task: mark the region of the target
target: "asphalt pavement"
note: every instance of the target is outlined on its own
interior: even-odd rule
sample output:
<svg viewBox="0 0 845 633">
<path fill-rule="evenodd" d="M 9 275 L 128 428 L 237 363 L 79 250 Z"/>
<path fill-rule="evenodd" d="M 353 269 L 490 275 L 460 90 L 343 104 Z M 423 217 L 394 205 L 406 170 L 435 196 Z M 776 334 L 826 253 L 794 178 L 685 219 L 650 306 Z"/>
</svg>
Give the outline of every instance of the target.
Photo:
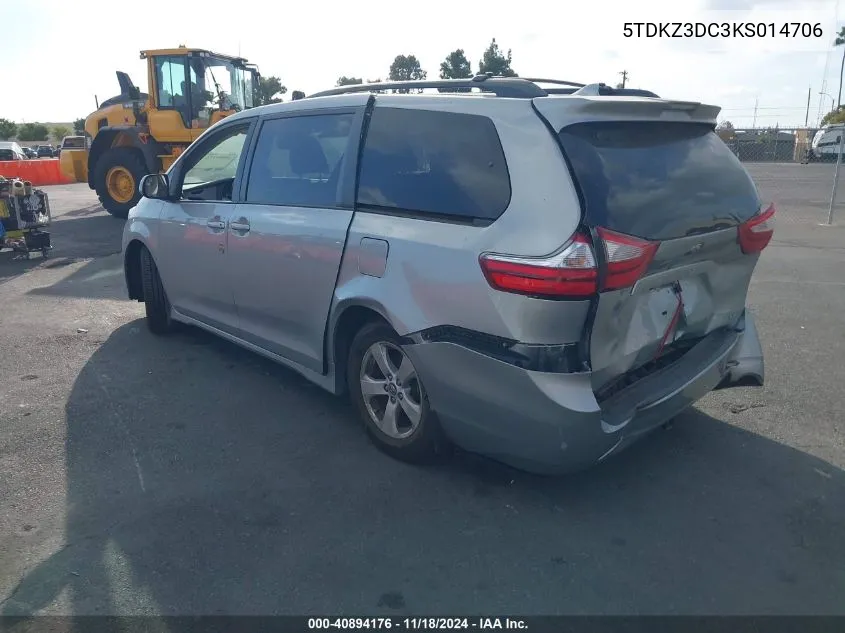
<svg viewBox="0 0 845 633">
<path fill-rule="evenodd" d="M 119 250 L 122 222 L 106 216 L 85 184 L 50 188 L 55 249 L 48 260 L 0 263 L 0 614 L 461 614 L 845 614 L 845 372 L 842 361 L 845 351 L 845 206 L 833 227 L 825 227 L 832 165 L 748 165 L 763 195 L 778 204 L 778 228 L 756 271 L 748 299 L 760 327 L 767 363 L 766 387 L 717 391 L 651 437 L 604 465 L 574 476 L 542 479 L 461 452 L 429 467 L 413 467 L 388 459 L 369 443 L 344 400 L 332 397 L 291 372 L 202 332 L 187 328 L 165 339 L 152 336 L 143 324 L 143 305 L 126 300 Z"/>
</svg>

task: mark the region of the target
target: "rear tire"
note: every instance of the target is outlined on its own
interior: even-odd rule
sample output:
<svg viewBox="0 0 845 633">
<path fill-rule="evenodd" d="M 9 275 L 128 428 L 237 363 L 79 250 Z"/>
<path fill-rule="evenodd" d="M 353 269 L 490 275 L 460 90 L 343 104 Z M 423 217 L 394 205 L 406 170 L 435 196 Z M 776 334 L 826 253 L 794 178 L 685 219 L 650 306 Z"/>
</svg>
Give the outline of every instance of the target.
<svg viewBox="0 0 845 633">
<path fill-rule="evenodd" d="M 93 180 L 95 190 L 102 205 L 110 214 L 117 218 L 126 219 L 130 210 L 137 204 L 141 197 L 139 186 L 140 181 L 148 172 L 138 150 L 130 147 L 116 147 L 105 151 L 96 163 Z"/>
<path fill-rule="evenodd" d="M 352 342 L 347 363 L 347 384 L 351 398 L 370 438 L 379 449 L 394 458 L 411 463 L 424 463 L 432 461 L 440 452 L 443 442 L 443 436 L 438 422 L 429 405 L 427 394 L 412 362 L 402 349 L 400 337 L 384 323 L 371 323 L 361 329 Z M 365 385 L 372 388 L 365 395 Z"/>
<path fill-rule="evenodd" d="M 147 247 L 142 247 L 140 251 L 140 269 L 144 302 L 145 306 L 147 326 L 152 333 L 159 335 L 168 334 L 173 328 L 173 323 L 170 316 L 170 306 L 155 263 Z"/>
</svg>

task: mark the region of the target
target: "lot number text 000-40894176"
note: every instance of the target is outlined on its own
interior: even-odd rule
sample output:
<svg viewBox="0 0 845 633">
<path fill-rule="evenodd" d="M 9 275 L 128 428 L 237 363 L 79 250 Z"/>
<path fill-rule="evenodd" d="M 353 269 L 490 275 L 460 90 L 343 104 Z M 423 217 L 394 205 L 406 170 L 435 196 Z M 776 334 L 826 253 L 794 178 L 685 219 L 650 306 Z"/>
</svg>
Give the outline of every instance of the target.
<svg viewBox="0 0 845 633">
<path fill-rule="evenodd" d="M 481 617 L 477 618 L 451 617 L 447 618 L 439 617 L 381 617 L 356 618 L 350 617 L 308 618 L 308 630 L 329 630 L 334 629 L 357 630 L 384 629 L 409 630 L 521 630 L 527 628 L 525 621 L 519 618 Z"/>
</svg>

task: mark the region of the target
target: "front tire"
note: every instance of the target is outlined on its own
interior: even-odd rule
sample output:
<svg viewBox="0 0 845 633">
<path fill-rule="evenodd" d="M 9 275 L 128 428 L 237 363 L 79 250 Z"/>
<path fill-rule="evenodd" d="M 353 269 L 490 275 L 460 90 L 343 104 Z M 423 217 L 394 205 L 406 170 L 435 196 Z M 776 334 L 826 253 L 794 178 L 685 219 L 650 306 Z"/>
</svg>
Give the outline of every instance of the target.
<svg viewBox="0 0 845 633">
<path fill-rule="evenodd" d="M 371 323 L 360 330 L 351 344 L 347 369 L 347 385 L 353 402 L 369 436 L 379 449 L 391 456 L 402 461 L 413 463 L 429 462 L 439 454 L 443 441 L 438 421 L 430 408 L 426 391 L 411 360 L 402 349 L 400 337 L 387 324 Z"/>
<path fill-rule="evenodd" d="M 148 248 L 142 247 L 140 253 L 140 267 L 144 304 L 145 302 L 146 319 L 149 330 L 154 334 L 161 335 L 169 333 L 173 328 L 173 323 L 170 314 L 170 306 L 156 265 Z"/>
<path fill-rule="evenodd" d="M 148 173 L 142 158 L 137 150 L 129 147 L 116 147 L 105 151 L 96 164 L 93 178 L 96 192 L 103 207 L 112 215 L 117 218 L 126 219 L 130 210 L 137 204 L 141 197 L 139 186 L 140 180 Z"/>
</svg>

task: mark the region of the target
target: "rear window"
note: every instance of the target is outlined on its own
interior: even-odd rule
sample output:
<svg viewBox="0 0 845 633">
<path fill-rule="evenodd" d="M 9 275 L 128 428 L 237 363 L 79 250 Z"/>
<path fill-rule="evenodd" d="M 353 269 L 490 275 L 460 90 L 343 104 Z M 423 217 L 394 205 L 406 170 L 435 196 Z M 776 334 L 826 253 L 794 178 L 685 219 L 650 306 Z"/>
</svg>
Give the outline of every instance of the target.
<svg viewBox="0 0 845 633">
<path fill-rule="evenodd" d="M 63 140 L 62 145 L 62 149 L 70 149 L 85 148 L 85 137 L 68 137 Z"/>
<path fill-rule="evenodd" d="M 503 150 L 494 123 L 484 116 L 448 112 L 378 107 L 373 112 L 362 157 L 358 196 L 358 205 L 450 218 L 494 220 L 504 212 L 510 201 L 511 187 Z"/>
<path fill-rule="evenodd" d="M 707 124 L 654 122 L 590 122 L 564 127 L 558 135 L 584 197 L 586 223 L 648 239 L 663 240 L 734 226 L 750 218 L 758 211 L 760 204 L 756 188 L 736 157 Z"/>
</svg>

